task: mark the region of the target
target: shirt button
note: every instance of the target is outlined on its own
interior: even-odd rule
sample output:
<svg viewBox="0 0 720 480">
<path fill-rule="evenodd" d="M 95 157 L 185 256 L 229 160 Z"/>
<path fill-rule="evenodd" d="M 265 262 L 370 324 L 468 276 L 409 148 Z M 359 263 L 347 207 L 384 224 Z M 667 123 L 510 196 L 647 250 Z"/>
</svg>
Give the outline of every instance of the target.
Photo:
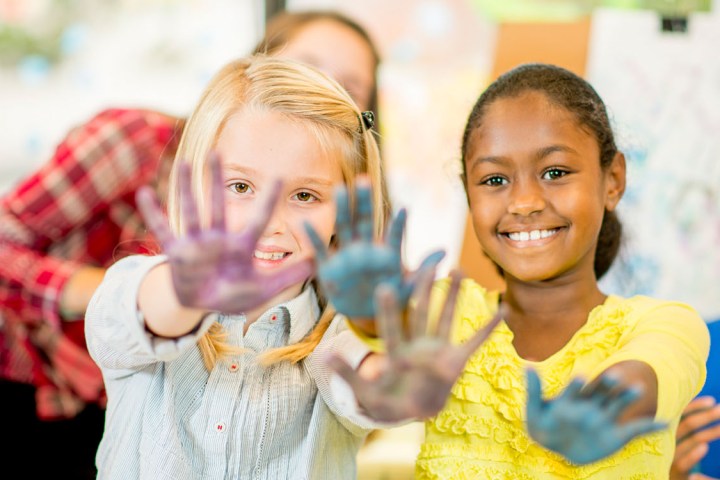
<svg viewBox="0 0 720 480">
<path fill-rule="evenodd" d="M 217 422 L 214 426 L 215 430 L 220 433 L 224 432 L 225 430 L 225 424 L 222 422 Z"/>
<path fill-rule="evenodd" d="M 236 363 L 231 363 L 228 368 L 230 372 L 235 372 L 239 370 L 239 365 Z"/>
</svg>

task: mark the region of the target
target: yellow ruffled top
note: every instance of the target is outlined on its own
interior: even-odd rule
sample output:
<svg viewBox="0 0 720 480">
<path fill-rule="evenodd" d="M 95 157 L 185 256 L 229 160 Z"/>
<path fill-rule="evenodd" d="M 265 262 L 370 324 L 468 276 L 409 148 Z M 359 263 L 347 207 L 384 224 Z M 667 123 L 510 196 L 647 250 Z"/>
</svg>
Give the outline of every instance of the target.
<svg viewBox="0 0 720 480">
<path fill-rule="evenodd" d="M 426 423 L 426 437 L 416 465 L 416 479 L 667 479 L 674 450 L 674 436 L 681 411 L 703 385 L 709 342 L 706 325 L 694 311 L 685 305 L 642 297 L 626 299 L 610 295 L 605 303 L 592 310 L 586 323 L 561 350 L 542 362 L 528 362 L 519 357 L 512 344 L 513 334 L 503 321 L 469 361 L 464 372 L 457 382 L 443 411 Z M 658 418 L 670 422 L 670 429 L 636 439 L 608 458 L 586 466 L 573 466 L 561 456 L 543 448 L 529 437 L 525 429 L 525 410 L 526 400 L 525 367 L 532 366 L 541 377 L 544 398 L 557 396 L 574 377 L 592 378 L 614 363 L 635 358 L 647 362 L 658 373 L 659 391 Z M 458 343 L 467 340 L 491 318 L 498 306 L 498 294 L 488 292 L 471 280 L 464 280 L 456 308 L 453 337 Z M 434 305 L 447 291 L 448 281 L 439 281 L 436 286 Z"/>
</svg>

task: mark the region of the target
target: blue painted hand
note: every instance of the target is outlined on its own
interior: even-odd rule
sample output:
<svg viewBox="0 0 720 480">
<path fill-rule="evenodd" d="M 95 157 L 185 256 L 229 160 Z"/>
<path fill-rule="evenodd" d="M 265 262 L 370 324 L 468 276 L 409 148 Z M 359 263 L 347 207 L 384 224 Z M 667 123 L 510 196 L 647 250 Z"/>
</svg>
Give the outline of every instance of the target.
<svg viewBox="0 0 720 480">
<path fill-rule="evenodd" d="M 575 465 L 583 465 L 600 460 L 619 450 L 635 437 L 667 428 L 666 424 L 654 422 L 652 418 L 644 418 L 619 425 L 618 420 L 622 413 L 640 397 L 640 391 L 635 388 L 625 388 L 619 385 L 619 380 L 606 375 L 586 387 L 581 380 L 575 379 L 559 396 L 551 400 L 543 400 L 540 379 L 535 370 L 527 369 L 528 392 L 527 413 L 527 426 L 530 436 L 541 445 L 562 455 Z"/>
<path fill-rule="evenodd" d="M 401 248 L 406 219 L 406 212 L 403 208 L 392 221 L 385 239 L 381 242 L 376 242 L 373 233 L 373 210 L 370 187 L 366 181 L 360 180 L 356 189 L 355 211 L 352 215 L 347 190 L 339 189 L 336 195 L 337 206 L 336 235 L 338 250 L 330 253 L 312 227 L 306 224 L 306 230 L 316 251 L 317 275 L 324 290 L 336 310 L 350 318 L 366 319 L 375 317 L 376 307 L 373 294 L 380 284 L 384 284 L 395 291 L 401 308 L 405 307 L 420 272 L 433 268 L 444 258 L 444 252 L 440 251 L 430 254 L 422 263 L 416 272 L 406 275 L 401 258 Z"/>
</svg>

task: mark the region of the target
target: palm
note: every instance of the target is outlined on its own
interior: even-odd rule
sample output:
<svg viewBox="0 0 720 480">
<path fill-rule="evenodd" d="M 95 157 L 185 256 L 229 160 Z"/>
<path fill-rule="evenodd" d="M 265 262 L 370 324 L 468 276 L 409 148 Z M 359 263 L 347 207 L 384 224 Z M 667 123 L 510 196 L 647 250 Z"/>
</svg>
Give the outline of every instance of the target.
<svg viewBox="0 0 720 480">
<path fill-rule="evenodd" d="M 583 389 L 583 383 L 575 379 L 563 393 L 553 400 L 546 401 L 541 398 L 540 379 L 533 370 L 528 370 L 528 391 L 527 424 L 530 435 L 541 445 L 562 455 L 575 464 L 582 465 L 597 461 L 610 455 L 620 449 L 635 437 L 665 428 L 665 424 L 657 423 L 650 418 L 638 420 L 623 424 L 618 424 L 618 418 L 638 398 L 639 394 L 636 389 L 619 387 L 618 382 L 606 376 L 602 377 L 589 389 Z"/>
<path fill-rule="evenodd" d="M 237 233 L 227 231 L 225 227 L 225 211 L 222 174 L 218 158 L 213 156 L 209 161 L 212 178 L 212 218 L 208 228 L 201 228 L 197 207 L 190 192 L 190 172 L 187 164 L 181 164 L 179 184 L 182 211 L 186 226 L 186 235 L 175 237 L 169 229 L 152 190 L 145 188 L 138 192 L 138 205 L 147 224 L 162 246 L 171 267 L 173 283 L 178 299 L 184 306 L 228 313 L 240 313 L 260 305 L 283 289 L 308 277 L 313 270 L 309 261 L 300 262 L 272 275 L 263 274 L 256 269 L 252 260 L 255 246 L 269 220 L 280 190 L 278 183 L 257 216 L 244 231 Z"/>
<path fill-rule="evenodd" d="M 463 370 L 467 360 L 488 336 L 500 319 L 500 314 L 466 343 L 458 346 L 450 343 L 449 336 L 455 301 L 460 283 L 460 276 L 454 276 L 436 331 L 430 334 L 427 330 L 427 316 L 433 270 L 423 272 L 418 283 L 418 302 L 412 315 L 409 336 L 404 336 L 395 289 L 383 285 L 377 289 L 378 320 L 387 348 L 387 354 L 383 359 L 378 375 L 371 379 L 363 378 L 338 357 L 331 358 L 331 365 L 351 386 L 359 402 L 372 418 L 382 421 L 394 421 L 425 418 L 435 415 L 443 408 L 453 385 Z"/>
<path fill-rule="evenodd" d="M 373 318 L 376 311 L 373 298 L 376 289 L 381 283 L 394 288 L 401 305 L 406 305 L 417 275 L 405 276 L 401 258 L 401 247 L 407 212 L 401 210 L 391 223 L 387 236 L 382 242 L 375 242 L 373 238 L 373 220 L 370 188 L 362 184 L 357 188 L 356 215 L 351 215 L 347 191 L 341 189 L 337 195 L 337 213 L 336 226 L 339 251 L 331 256 L 311 226 L 305 225 L 316 251 L 318 276 L 325 292 L 337 311 L 350 318 Z M 444 255 L 441 251 L 427 257 L 418 271 L 430 268 L 438 263 Z"/>
</svg>

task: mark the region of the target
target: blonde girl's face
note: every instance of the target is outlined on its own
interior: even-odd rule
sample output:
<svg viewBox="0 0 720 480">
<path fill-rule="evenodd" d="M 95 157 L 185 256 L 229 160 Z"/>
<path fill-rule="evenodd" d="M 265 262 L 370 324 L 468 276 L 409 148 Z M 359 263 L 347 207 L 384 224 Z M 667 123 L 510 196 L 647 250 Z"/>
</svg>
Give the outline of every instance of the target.
<svg viewBox="0 0 720 480">
<path fill-rule="evenodd" d="M 617 159 L 606 169 L 601 168 L 598 142 L 590 132 L 581 127 L 570 112 L 549 102 L 545 95 L 538 92 L 527 92 L 516 97 L 498 99 L 489 105 L 478 128 L 471 134 L 466 154 L 467 185 L 471 214 L 476 234 L 484 250 L 509 276 L 527 282 L 550 280 L 578 271 L 592 276 L 596 245 L 605 209 L 613 210 L 622 195 L 625 175 L 624 162 Z"/>
<path fill-rule="evenodd" d="M 334 198 L 334 188 L 343 183 L 343 176 L 338 161 L 323 151 L 318 141 L 304 123 L 271 111 L 259 112 L 243 110 L 231 117 L 222 131 L 215 149 L 221 157 L 224 182 L 227 228 L 231 231 L 240 231 L 257 215 L 259 206 L 267 196 L 276 178 L 283 181 L 281 193 L 270 220 L 257 245 L 254 255 L 254 263 L 260 270 L 274 270 L 313 256 L 314 251 L 302 225 L 307 222 L 313 226 L 325 243 L 329 244 L 334 231 L 336 210 Z"/>
</svg>

